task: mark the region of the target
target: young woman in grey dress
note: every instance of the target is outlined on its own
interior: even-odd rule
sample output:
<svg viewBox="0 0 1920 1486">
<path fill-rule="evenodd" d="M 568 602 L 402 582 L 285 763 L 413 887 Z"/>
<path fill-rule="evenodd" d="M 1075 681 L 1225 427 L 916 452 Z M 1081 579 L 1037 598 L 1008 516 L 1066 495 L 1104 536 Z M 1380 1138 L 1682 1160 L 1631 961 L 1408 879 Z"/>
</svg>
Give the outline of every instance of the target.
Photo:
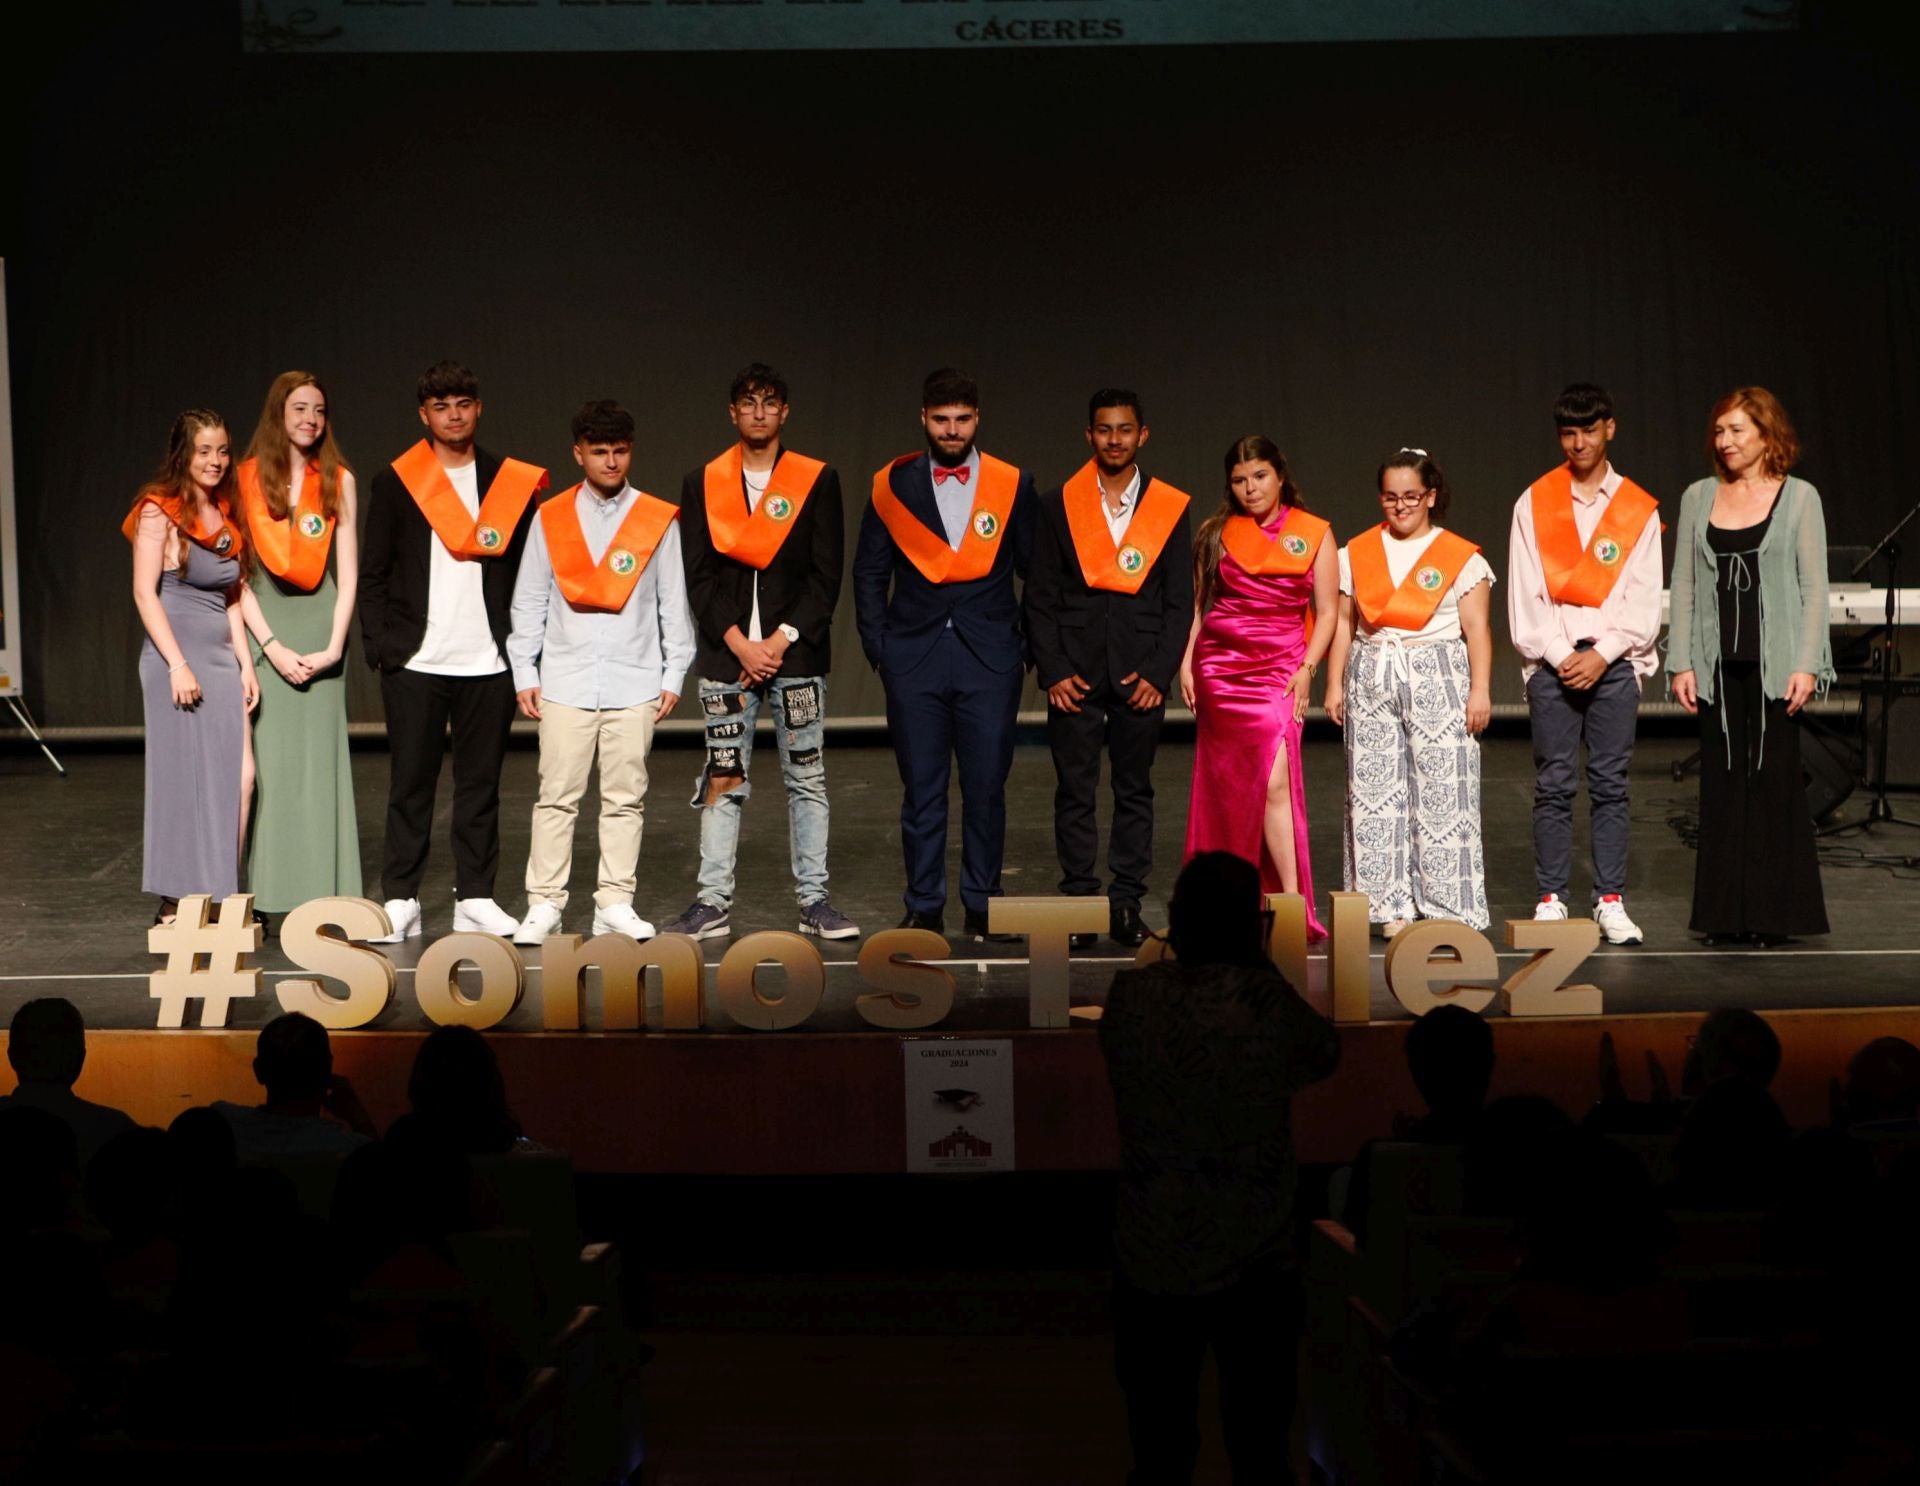
<svg viewBox="0 0 1920 1486">
<path fill-rule="evenodd" d="M 145 713 L 146 770 L 144 890 L 161 898 L 157 922 L 171 920 L 178 898 L 200 892 L 218 899 L 235 892 L 253 770 L 246 716 L 258 702 L 259 689 L 240 617 L 246 547 L 244 528 L 233 498 L 232 459 L 224 418 L 209 410 L 193 408 L 176 419 L 161 471 L 139 491 L 122 529 L 133 545 L 134 601 L 146 633 L 139 664 Z"/>
<path fill-rule="evenodd" d="M 258 426 L 235 476 L 254 562 L 241 610 L 256 647 L 263 693 L 252 731 L 260 778 L 245 873 L 258 909 L 281 914 L 312 898 L 363 892 L 347 726 L 343 657 L 356 597 L 358 562 L 355 480 L 335 440 L 325 389 L 312 372 L 283 372 L 269 388 Z"/>
</svg>

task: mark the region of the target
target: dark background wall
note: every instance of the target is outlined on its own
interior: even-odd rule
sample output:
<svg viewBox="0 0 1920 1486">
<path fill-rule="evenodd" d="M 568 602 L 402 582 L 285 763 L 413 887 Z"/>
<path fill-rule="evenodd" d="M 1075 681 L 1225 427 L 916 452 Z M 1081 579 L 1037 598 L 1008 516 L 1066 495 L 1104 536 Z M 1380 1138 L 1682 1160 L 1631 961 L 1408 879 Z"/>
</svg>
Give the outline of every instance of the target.
<svg viewBox="0 0 1920 1486">
<path fill-rule="evenodd" d="M 484 442 L 573 478 L 565 425 L 581 399 L 613 395 L 639 413 L 635 482 L 664 496 L 730 439 L 723 408 L 730 373 L 754 357 L 782 366 L 795 388 L 790 443 L 841 467 L 854 526 L 872 469 L 916 445 L 918 379 L 942 362 L 969 367 L 983 385 L 983 446 L 1055 483 L 1080 463 L 1086 393 L 1110 380 L 1138 387 L 1150 405 L 1152 469 L 1213 505 L 1229 440 L 1266 430 L 1288 451 L 1309 501 L 1345 534 L 1372 521 L 1374 464 L 1403 442 L 1433 449 L 1456 486 L 1454 524 L 1503 564 L 1514 495 L 1558 456 L 1547 405 L 1567 380 L 1599 379 L 1621 406 L 1617 463 L 1676 511 L 1679 490 L 1705 470 L 1704 423 L 1712 400 L 1741 382 L 1770 385 L 1798 419 L 1835 541 L 1870 542 L 1917 498 L 1901 453 L 1917 379 L 1915 250 L 1906 219 L 1915 101 L 1870 38 L 1854 32 L 1624 40 L 801 55 L 259 56 L 240 52 L 236 11 L 203 4 L 89 12 L 44 50 L 15 48 L 18 182 L 3 217 L 12 327 L 27 690 L 43 721 L 68 727 L 138 724 L 137 625 L 118 520 L 182 406 L 220 407 L 243 445 L 270 377 L 296 364 L 324 373 L 348 455 L 368 473 L 416 438 L 413 378 L 432 359 L 466 359 L 485 387 Z M 860 660 L 847 596 L 836 633 L 836 714 L 878 713 L 879 685 Z M 355 655 L 352 715 L 378 720 L 377 688 Z M 1517 669 L 1501 651 L 1495 701 L 1518 699 Z"/>
</svg>

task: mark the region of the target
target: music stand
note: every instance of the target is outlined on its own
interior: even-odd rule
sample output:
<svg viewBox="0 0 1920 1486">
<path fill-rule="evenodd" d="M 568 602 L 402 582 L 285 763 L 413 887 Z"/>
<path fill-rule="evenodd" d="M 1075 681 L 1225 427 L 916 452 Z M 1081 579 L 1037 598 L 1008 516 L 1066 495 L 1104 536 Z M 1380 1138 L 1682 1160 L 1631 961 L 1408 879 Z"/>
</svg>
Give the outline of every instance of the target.
<svg viewBox="0 0 1920 1486">
<path fill-rule="evenodd" d="M 1878 721 L 1878 764 L 1874 795 L 1865 818 L 1832 828 L 1822 834 L 1834 834 L 1855 829 L 1870 830 L 1878 823 L 1920 828 L 1920 820 L 1900 816 L 1892 809 L 1888 797 L 1890 719 L 1895 693 L 1894 671 L 1897 611 L 1897 575 L 1901 548 L 1898 537 L 1920 512 L 1920 503 L 1916 503 L 1850 571 L 1849 578 L 1857 578 L 1867 571 L 1878 556 L 1886 559 L 1885 635 L 1881 648 L 1881 709 Z"/>
</svg>

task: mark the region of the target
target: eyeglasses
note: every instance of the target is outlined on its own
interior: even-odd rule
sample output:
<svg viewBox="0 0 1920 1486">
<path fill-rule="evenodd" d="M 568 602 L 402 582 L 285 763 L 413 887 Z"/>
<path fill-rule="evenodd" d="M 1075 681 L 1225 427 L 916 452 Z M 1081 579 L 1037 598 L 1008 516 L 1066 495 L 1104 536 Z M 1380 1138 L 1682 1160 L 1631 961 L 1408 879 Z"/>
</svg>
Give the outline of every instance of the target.
<svg viewBox="0 0 1920 1486">
<path fill-rule="evenodd" d="M 1433 491 L 1423 491 L 1416 494 L 1396 494 L 1380 493 L 1379 500 L 1383 507 L 1402 508 L 1420 505 L 1432 495 Z"/>
<path fill-rule="evenodd" d="M 785 406 L 784 401 L 777 397 L 752 396 L 739 398 L 733 405 L 742 414 L 757 412 L 775 412 Z"/>
</svg>

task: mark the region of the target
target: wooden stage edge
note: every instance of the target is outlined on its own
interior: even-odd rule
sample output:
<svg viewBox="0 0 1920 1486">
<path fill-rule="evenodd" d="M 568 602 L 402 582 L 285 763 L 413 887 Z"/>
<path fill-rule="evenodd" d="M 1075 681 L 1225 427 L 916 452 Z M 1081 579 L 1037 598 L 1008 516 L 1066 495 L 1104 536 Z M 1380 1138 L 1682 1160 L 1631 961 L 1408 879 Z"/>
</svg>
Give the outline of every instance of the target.
<svg viewBox="0 0 1920 1486">
<path fill-rule="evenodd" d="M 1081 1024 L 1066 1030 L 908 1034 L 872 1033 L 525 1033 L 493 1037 L 516 1112 L 530 1137 L 569 1153 L 580 1171 L 633 1174 L 828 1175 L 897 1173 L 904 1170 L 904 1046 L 1006 1038 L 1014 1043 L 1017 1160 L 1020 1170 L 1109 1170 L 1117 1159 L 1112 1107 L 1095 1032 Z M 162 1127 L 185 1108 L 221 1099 L 252 1105 L 262 1097 L 250 1069 L 255 1031 L 100 1030 L 88 1033 L 89 1058 L 76 1092 Z M 1675 1088 L 1698 1012 L 1591 1017 L 1489 1019 L 1498 1049 L 1494 1093 L 1539 1092 L 1579 1116 L 1597 1097 L 1597 1051 L 1602 1030 L 1612 1033 L 1629 1096 L 1648 1096 L 1647 1052 L 1658 1056 Z M 1295 1141 L 1303 1162 L 1345 1162 L 1366 1139 L 1388 1135 L 1394 1113 L 1420 1107 L 1400 1054 L 1406 1020 L 1345 1026 L 1340 1070 L 1294 1100 Z M 1830 1083 L 1862 1044 L 1889 1034 L 1920 1042 L 1920 1007 L 1768 1011 L 1785 1053 L 1774 1091 L 1790 1123 L 1800 1128 L 1827 1123 Z M 405 1110 L 408 1072 L 424 1031 L 335 1033 L 336 1070 L 349 1078 L 381 1128 Z M 0 1067 L 0 1093 L 12 1087 L 11 1068 Z"/>
</svg>

